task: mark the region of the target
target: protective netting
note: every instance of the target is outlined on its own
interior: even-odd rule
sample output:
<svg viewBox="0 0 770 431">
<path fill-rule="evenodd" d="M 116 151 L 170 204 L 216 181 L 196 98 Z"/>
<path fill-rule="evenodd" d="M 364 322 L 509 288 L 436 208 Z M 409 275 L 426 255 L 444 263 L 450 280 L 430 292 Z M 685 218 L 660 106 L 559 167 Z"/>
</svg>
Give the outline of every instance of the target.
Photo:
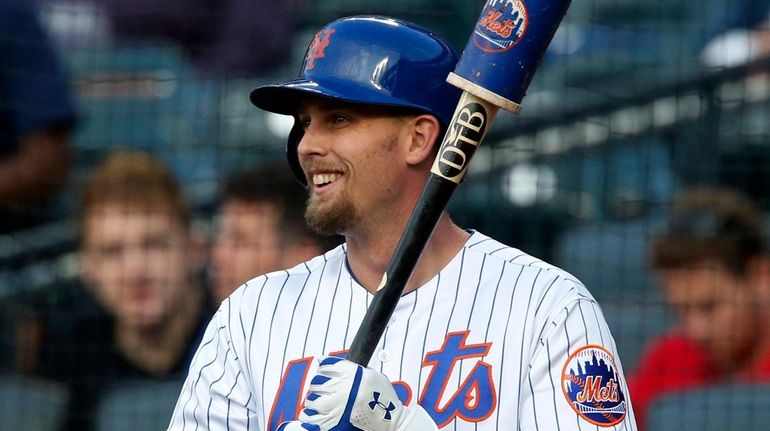
<svg viewBox="0 0 770 431">
<path fill-rule="evenodd" d="M 451 202 L 449 212 L 461 226 L 478 230 L 570 271 L 584 283 L 600 303 L 616 343 L 645 430 L 765 430 L 770 410 L 770 319 L 765 302 L 770 295 L 770 267 L 762 247 L 745 256 L 736 269 L 726 263 L 745 255 L 718 247 L 735 240 L 720 197 L 685 215 L 671 212 L 673 201 L 705 189 L 738 191 L 757 207 L 762 243 L 770 201 L 770 1 L 584 0 L 573 3 L 525 97 L 521 115 L 500 114 Z M 142 370 L 124 359 L 115 363 L 114 323 L 82 285 L 83 262 L 80 209 L 84 184 L 97 164 L 117 150 L 141 150 L 158 159 L 175 177 L 192 209 L 190 229 L 208 247 L 216 234 L 216 210 L 226 180 L 235 172 L 282 159 L 291 119 L 263 113 L 249 104 L 248 94 L 257 84 L 294 76 L 309 40 L 318 28 L 335 17 L 363 13 L 385 14 L 411 20 L 435 30 L 461 51 L 481 9 L 481 0 L 413 0 L 177 1 L 0 0 L 0 225 L 0 342 L 0 429 L 164 429 L 181 388 L 186 356 L 162 372 Z M 195 276 L 205 291 L 211 274 L 205 250 L 193 256 Z M 49 182 L 12 194 L 13 176 L 51 177 Z M 51 145 L 68 146 L 55 162 L 45 160 Z M 70 136 L 61 143 L 40 143 L 40 136 Z M 668 233 L 677 240 L 655 249 L 655 240 Z M 193 330 L 183 341 L 198 341 Z M 31 147 L 24 160 L 16 156 Z"/>
</svg>

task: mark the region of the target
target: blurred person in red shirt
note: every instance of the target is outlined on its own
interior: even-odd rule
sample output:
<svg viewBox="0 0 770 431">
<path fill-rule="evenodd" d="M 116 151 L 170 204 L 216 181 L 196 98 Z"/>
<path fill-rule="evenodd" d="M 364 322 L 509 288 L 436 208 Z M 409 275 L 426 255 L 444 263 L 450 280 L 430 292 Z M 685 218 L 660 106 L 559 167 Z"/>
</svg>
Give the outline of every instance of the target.
<svg viewBox="0 0 770 431">
<path fill-rule="evenodd" d="M 674 392 L 740 378 L 758 367 L 764 370 L 765 379 L 770 381 L 770 328 L 762 314 L 762 296 L 769 272 L 765 251 L 762 216 L 752 202 L 739 192 L 723 189 L 696 188 L 685 190 L 675 198 L 668 229 L 652 239 L 650 248 L 650 260 L 662 288 L 665 300 L 676 316 L 677 326 L 651 342 L 641 357 L 637 371 L 629 379 L 629 386 L 641 429 L 644 425 L 649 406 L 659 397 Z"/>
</svg>

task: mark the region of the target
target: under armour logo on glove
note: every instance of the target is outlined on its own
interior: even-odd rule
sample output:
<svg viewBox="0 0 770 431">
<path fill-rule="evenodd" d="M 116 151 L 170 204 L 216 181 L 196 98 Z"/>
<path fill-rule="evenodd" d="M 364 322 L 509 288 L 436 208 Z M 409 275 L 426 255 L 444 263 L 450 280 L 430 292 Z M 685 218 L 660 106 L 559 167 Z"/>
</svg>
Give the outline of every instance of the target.
<svg viewBox="0 0 770 431">
<path fill-rule="evenodd" d="M 385 410 L 385 414 L 383 419 L 389 422 L 392 418 L 391 412 L 396 409 L 396 405 L 394 405 L 391 401 L 386 407 L 385 404 L 379 401 L 380 396 L 380 392 L 373 392 L 373 399 L 369 403 L 369 408 L 374 412 L 378 406 L 384 410 Z"/>
<path fill-rule="evenodd" d="M 383 374 L 377 371 L 337 357 L 326 357 L 321 361 L 316 375 L 311 380 L 302 410 L 297 420 L 282 423 L 276 431 L 438 431 L 437 425 L 426 411 L 418 404 L 404 406 L 399 399 L 389 379 Z"/>
</svg>

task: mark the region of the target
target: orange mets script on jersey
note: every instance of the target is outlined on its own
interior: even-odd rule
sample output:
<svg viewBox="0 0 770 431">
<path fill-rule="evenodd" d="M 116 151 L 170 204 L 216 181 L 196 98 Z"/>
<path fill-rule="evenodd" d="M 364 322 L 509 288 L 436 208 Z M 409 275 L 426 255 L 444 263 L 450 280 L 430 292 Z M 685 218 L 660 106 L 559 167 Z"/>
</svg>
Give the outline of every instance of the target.
<svg viewBox="0 0 770 431">
<path fill-rule="evenodd" d="M 325 50 L 329 45 L 331 36 L 336 31 L 333 29 L 325 29 L 316 34 L 308 49 L 305 60 L 306 62 L 305 70 L 311 70 L 315 68 L 316 60 L 325 57 Z"/>
<path fill-rule="evenodd" d="M 482 343 L 472 344 L 466 343 L 471 331 L 460 331 L 446 334 L 442 347 L 426 353 L 421 367 L 431 370 L 419 397 L 418 402 L 441 428 L 456 420 L 472 423 L 479 423 L 490 417 L 497 407 L 497 392 L 492 373 L 492 365 L 483 360 L 488 354 L 493 343 Z M 314 358 L 307 357 L 288 362 L 277 394 L 274 399 L 269 419 L 269 429 L 274 429 L 284 421 L 297 419 L 302 408 L 302 392 Z M 391 382 L 401 402 L 405 405 L 412 403 L 413 386 L 403 381 Z M 456 378 L 455 370 L 460 367 L 461 361 L 468 361 L 467 365 L 473 365 L 463 381 L 456 389 L 450 389 L 449 379 Z M 346 352 L 333 352 L 331 356 L 345 357 Z"/>
<path fill-rule="evenodd" d="M 617 402 L 619 399 L 619 387 L 617 382 L 610 380 L 605 387 L 602 384 L 603 376 L 587 376 L 584 390 L 578 393 L 576 397 L 577 402 L 581 403 L 602 402 Z"/>
</svg>

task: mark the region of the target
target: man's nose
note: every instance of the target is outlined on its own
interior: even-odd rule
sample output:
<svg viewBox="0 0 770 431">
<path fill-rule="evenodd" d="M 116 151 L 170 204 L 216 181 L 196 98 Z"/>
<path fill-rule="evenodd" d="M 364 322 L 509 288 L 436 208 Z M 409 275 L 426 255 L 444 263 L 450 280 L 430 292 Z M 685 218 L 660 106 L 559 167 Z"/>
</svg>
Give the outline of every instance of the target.
<svg viewBox="0 0 770 431">
<path fill-rule="evenodd" d="M 713 337 L 714 327 L 714 322 L 706 315 L 692 311 L 689 311 L 687 316 L 685 318 L 684 326 L 688 337 L 702 343 L 706 343 Z"/>
<path fill-rule="evenodd" d="M 142 251 L 141 247 L 132 246 L 134 247 L 127 247 L 124 252 L 123 261 L 123 273 L 127 280 L 145 276 L 147 272 L 150 263 L 147 254 Z"/>
<path fill-rule="evenodd" d="M 312 124 L 306 127 L 299 141 L 297 150 L 300 162 L 309 157 L 314 156 L 322 156 L 328 153 L 329 138 L 319 128 Z"/>
</svg>

